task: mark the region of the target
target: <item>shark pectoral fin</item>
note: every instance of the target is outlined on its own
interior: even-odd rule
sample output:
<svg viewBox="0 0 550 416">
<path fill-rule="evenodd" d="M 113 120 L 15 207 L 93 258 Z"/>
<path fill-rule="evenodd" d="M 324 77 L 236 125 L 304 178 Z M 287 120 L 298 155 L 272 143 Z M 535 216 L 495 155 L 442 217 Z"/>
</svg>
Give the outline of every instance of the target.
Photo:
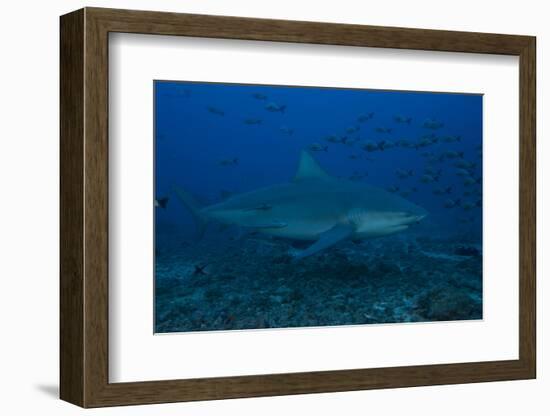
<svg viewBox="0 0 550 416">
<path fill-rule="evenodd" d="M 337 243 L 351 236 L 354 231 L 354 226 L 347 224 L 338 224 L 320 235 L 317 241 L 307 248 L 302 250 L 291 253 L 295 259 L 300 259 L 317 253 L 336 244 Z"/>
</svg>

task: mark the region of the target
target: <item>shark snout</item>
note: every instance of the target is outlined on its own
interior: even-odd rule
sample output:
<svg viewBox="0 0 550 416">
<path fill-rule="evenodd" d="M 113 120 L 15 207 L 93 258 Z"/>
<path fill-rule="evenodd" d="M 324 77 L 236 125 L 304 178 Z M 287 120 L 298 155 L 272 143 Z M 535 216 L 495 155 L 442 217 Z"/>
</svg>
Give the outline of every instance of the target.
<svg viewBox="0 0 550 416">
<path fill-rule="evenodd" d="M 424 218 L 428 215 L 428 212 L 422 208 L 417 206 L 412 206 L 408 209 L 394 213 L 394 221 L 396 225 L 401 226 L 407 226 L 418 223 Z"/>
<path fill-rule="evenodd" d="M 428 215 L 426 214 L 422 214 L 424 215 L 416 215 L 414 221 L 414 222 L 418 224 L 423 219 Z"/>
<path fill-rule="evenodd" d="M 422 212 L 418 211 L 420 212 L 407 212 L 403 213 L 403 218 L 402 216 L 403 221 L 403 225 L 415 224 L 418 223 L 428 215 L 428 213 L 426 212 Z"/>
</svg>

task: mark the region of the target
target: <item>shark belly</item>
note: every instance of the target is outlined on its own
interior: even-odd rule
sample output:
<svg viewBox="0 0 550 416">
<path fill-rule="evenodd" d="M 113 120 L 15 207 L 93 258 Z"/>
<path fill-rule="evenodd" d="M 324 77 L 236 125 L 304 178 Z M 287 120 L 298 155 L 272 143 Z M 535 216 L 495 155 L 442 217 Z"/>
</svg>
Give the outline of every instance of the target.
<svg viewBox="0 0 550 416">
<path fill-rule="evenodd" d="M 355 233 L 355 237 L 361 239 L 365 239 L 381 237 L 404 231 L 409 227 L 406 225 L 398 225 L 388 226 L 386 225 L 382 227 L 373 227 L 367 230 L 362 231 L 358 231 Z"/>
<path fill-rule="evenodd" d="M 309 221 L 306 219 L 300 221 L 289 222 L 287 226 L 279 228 L 267 228 L 259 231 L 267 234 L 278 237 L 299 240 L 313 241 L 318 239 L 319 236 L 336 225 L 336 221 Z"/>
</svg>

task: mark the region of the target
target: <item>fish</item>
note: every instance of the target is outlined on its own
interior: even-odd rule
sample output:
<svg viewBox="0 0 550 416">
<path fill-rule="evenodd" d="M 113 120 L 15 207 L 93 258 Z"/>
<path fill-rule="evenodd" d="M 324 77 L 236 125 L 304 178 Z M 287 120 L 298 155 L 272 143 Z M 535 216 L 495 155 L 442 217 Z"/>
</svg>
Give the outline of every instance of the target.
<svg viewBox="0 0 550 416">
<path fill-rule="evenodd" d="M 450 186 L 446 187 L 440 187 L 436 188 L 431 192 L 435 195 L 439 195 L 450 194 L 452 193 L 452 187 Z"/>
<path fill-rule="evenodd" d="M 403 179 L 414 176 L 414 171 L 412 170 L 397 169 L 395 172 L 397 176 L 401 179 Z"/>
<path fill-rule="evenodd" d="M 442 172 L 442 170 L 440 169 L 436 170 L 436 169 L 430 166 L 426 166 L 424 169 L 424 173 L 431 176 L 437 176 L 437 177 L 441 176 Z"/>
<path fill-rule="evenodd" d="M 259 93 L 254 93 L 253 92 L 252 97 L 258 100 L 267 100 L 268 97 L 266 95 Z"/>
<path fill-rule="evenodd" d="M 449 159 L 456 159 L 465 157 L 463 152 L 452 151 L 449 151 L 445 152 L 440 156 Z"/>
<path fill-rule="evenodd" d="M 373 152 L 379 150 L 380 150 L 378 144 L 371 141 L 368 141 L 363 144 L 362 149 L 368 152 Z"/>
<path fill-rule="evenodd" d="M 352 154 L 347 156 L 349 157 L 348 158 L 352 160 L 356 160 L 360 159 L 360 155 Z"/>
<path fill-rule="evenodd" d="M 444 158 L 440 156 L 429 156 L 431 157 L 427 157 L 426 160 L 428 163 L 435 164 L 443 163 L 444 162 Z"/>
<path fill-rule="evenodd" d="M 434 130 L 444 127 L 444 123 L 437 121 L 433 119 L 426 119 L 422 125 L 425 129 L 426 128 Z"/>
<path fill-rule="evenodd" d="M 257 118 L 248 118 L 243 121 L 243 123 L 249 125 L 257 125 L 262 123 L 262 120 Z"/>
<path fill-rule="evenodd" d="M 155 198 L 155 199 L 154 203 L 155 207 L 160 207 L 158 208 L 166 209 L 169 199 L 169 197 L 164 197 L 160 198 Z"/>
<path fill-rule="evenodd" d="M 361 141 L 359 137 L 352 138 L 348 137 L 345 137 L 345 139 L 343 143 L 344 144 L 351 147 L 352 145 L 353 147 L 354 143 Z"/>
<path fill-rule="evenodd" d="M 435 133 L 428 133 L 430 134 L 425 134 L 420 137 L 420 139 L 428 139 L 432 141 L 435 141 L 437 139 L 437 135 L 436 137 Z"/>
<path fill-rule="evenodd" d="M 360 126 L 351 126 L 346 129 L 346 133 L 351 134 L 358 132 L 360 130 Z"/>
<path fill-rule="evenodd" d="M 374 112 L 370 112 L 359 116 L 357 119 L 358 122 L 363 123 L 367 121 L 372 119 L 374 116 Z"/>
<path fill-rule="evenodd" d="M 403 123 L 411 125 L 412 119 L 411 117 L 406 117 L 398 115 L 397 115 L 393 117 L 393 120 L 397 123 Z"/>
<path fill-rule="evenodd" d="M 481 191 L 480 189 L 476 189 L 474 190 L 470 189 L 463 192 L 463 195 L 468 197 L 472 196 L 481 195 Z"/>
<path fill-rule="evenodd" d="M 387 149 L 394 148 L 395 146 L 395 144 L 391 141 L 387 140 L 383 140 L 378 142 L 378 148 L 383 151 Z"/>
<path fill-rule="evenodd" d="M 432 134 L 433 135 L 425 135 L 423 136 L 416 142 L 415 147 L 417 149 L 423 148 L 437 143 L 438 142 L 438 138 L 436 136 Z"/>
<path fill-rule="evenodd" d="M 481 207 L 482 205 L 482 204 L 481 200 L 479 200 L 475 202 L 469 202 L 471 201 L 466 202 L 461 205 L 464 210 L 467 211 L 468 211 L 477 207 Z"/>
<path fill-rule="evenodd" d="M 476 167 L 478 165 L 474 162 L 468 162 L 464 160 L 458 160 L 452 165 L 458 168 L 467 169 L 472 169 Z"/>
<path fill-rule="evenodd" d="M 458 167 L 455 172 L 456 175 L 462 177 L 469 177 L 471 174 L 467 169 L 459 168 Z"/>
<path fill-rule="evenodd" d="M 296 261 L 329 249 L 346 240 L 359 240 L 390 235 L 404 231 L 427 216 L 428 212 L 423 208 L 397 195 L 364 183 L 335 178 L 324 171 L 310 153 L 302 150 L 296 175 L 290 182 L 270 186 L 236 195 L 226 201 L 206 206 L 201 205 L 191 194 L 177 187 L 173 188 L 182 203 L 191 213 L 199 231 L 199 235 L 203 235 L 207 223 L 213 221 L 241 227 L 276 237 L 302 241 L 310 241 L 311 245 L 303 249 L 291 249 L 289 255 Z M 265 203 L 270 206 L 270 210 L 249 210 Z"/>
<path fill-rule="evenodd" d="M 408 148 L 412 147 L 412 142 L 406 139 L 401 139 L 396 142 L 396 146 L 404 148 Z"/>
<path fill-rule="evenodd" d="M 289 136 L 292 136 L 294 132 L 294 129 L 288 127 L 283 125 L 284 126 L 280 126 L 279 130 L 283 133 Z"/>
<path fill-rule="evenodd" d="M 460 206 L 461 202 L 460 199 L 447 199 L 444 203 L 443 207 L 444 206 L 446 208 L 454 208 Z"/>
<path fill-rule="evenodd" d="M 269 102 L 265 107 L 266 110 L 272 112 L 277 112 L 284 113 L 286 108 L 286 105 L 280 105 L 274 102 Z"/>
<path fill-rule="evenodd" d="M 223 166 L 231 166 L 238 165 L 239 163 L 239 159 L 235 157 L 235 158 L 219 160 L 218 165 Z"/>
<path fill-rule="evenodd" d="M 475 178 L 470 177 L 466 177 L 464 180 L 463 184 L 466 186 L 470 186 L 476 184 L 481 184 L 482 181 L 481 178 L 473 179 Z"/>
<path fill-rule="evenodd" d="M 390 134 L 392 132 L 392 128 L 391 128 L 378 127 L 374 129 L 377 133 L 388 134 Z"/>
<path fill-rule="evenodd" d="M 339 137 L 335 135 L 330 135 L 325 137 L 325 140 L 331 143 L 338 144 L 346 144 L 347 140 L 348 142 L 348 138 L 347 136 L 343 136 Z"/>
<path fill-rule="evenodd" d="M 421 182 L 426 183 L 431 183 L 439 181 L 439 176 L 434 176 L 426 174 L 424 174 L 420 179 Z"/>
<path fill-rule="evenodd" d="M 226 113 L 222 110 L 218 108 L 212 106 L 208 106 L 207 109 L 210 113 L 220 116 L 224 116 L 225 114 Z"/>
<path fill-rule="evenodd" d="M 328 146 L 326 145 L 323 146 L 323 145 L 316 143 L 314 143 L 310 145 L 309 144 L 308 149 L 311 151 L 317 152 L 321 151 L 328 152 Z"/>
<path fill-rule="evenodd" d="M 442 142 L 447 143 L 461 142 L 461 137 L 460 135 L 452 136 L 448 135 L 450 136 L 443 136 L 441 139 Z"/>
<path fill-rule="evenodd" d="M 394 193 L 398 192 L 400 188 L 398 186 L 394 185 L 391 186 L 386 189 L 391 193 Z"/>
</svg>

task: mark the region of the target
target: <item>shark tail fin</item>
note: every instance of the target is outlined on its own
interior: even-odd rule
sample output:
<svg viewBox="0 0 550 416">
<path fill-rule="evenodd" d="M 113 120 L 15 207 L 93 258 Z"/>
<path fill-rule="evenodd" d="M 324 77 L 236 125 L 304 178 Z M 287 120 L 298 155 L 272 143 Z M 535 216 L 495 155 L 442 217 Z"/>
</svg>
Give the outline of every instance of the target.
<svg viewBox="0 0 550 416">
<path fill-rule="evenodd" d="M 191 213 L 197 229 L 197 238 L 200 239 L 203 237 L 206 229 L 207 222 L 203 215 L 202 215 L 200 211 L 202 207 L 201 205 L 194 196 L 180 188 L 174 185 L 174 191 L 179 199 L 182 203 Z"/>
</svg>

